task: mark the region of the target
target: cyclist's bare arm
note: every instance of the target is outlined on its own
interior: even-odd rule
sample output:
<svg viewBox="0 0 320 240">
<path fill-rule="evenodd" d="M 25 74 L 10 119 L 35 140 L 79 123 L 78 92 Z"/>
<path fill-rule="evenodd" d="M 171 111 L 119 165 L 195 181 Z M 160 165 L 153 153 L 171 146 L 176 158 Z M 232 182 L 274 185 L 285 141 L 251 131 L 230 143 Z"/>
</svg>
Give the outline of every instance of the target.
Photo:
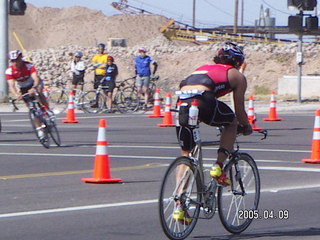
<svg viewBox="0 0 320 240">
<path fill-rule="evenodd" d="M 40 83 L 40 80 L 36 72 L 33 72 L 31 75 L 31 76 L 34 81 L 33 85 L 34 87 L 38 87 Z"/>
<path fill-rule="evenodd" d="M 19 93 L 15 85 L 15 80 L 11 79 L 12 80 L 7 80 L 7 81 L 9 88 L 10 92 L 13 94 L 16 99 L 20 100 L 22 98 L 20 92 Z"/>
<path fill-rule="evenodd" d="M 230 69 L 228 73 L 228 76 L 230 84 L 233 90 L 233 94 L 235 109 L 235 113 L 237 117 L 238 123 L 248 128 L 247 134 L 245 132 L 244 135 L 247 135 L 251 134 L 252 130 L 250 131 L 251 128 L 249 123 L 247 114 L 245 110 L 245 94 L 247 87 L 247 83 L 246 79 L 243 74 L 241 74 L 238 70 L 234 69 Z"/>
</svg>

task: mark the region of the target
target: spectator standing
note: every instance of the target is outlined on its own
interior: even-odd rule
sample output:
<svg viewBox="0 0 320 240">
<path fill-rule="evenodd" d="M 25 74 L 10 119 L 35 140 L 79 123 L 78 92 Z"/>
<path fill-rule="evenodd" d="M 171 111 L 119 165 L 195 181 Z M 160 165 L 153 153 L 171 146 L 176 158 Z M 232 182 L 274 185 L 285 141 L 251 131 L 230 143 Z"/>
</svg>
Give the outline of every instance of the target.
<svg viewBox="0 0 320 240">
<path fill-rule="evenodd" d="M 72 86 L 73 89 L 76 89 L 79 84 L 81 91 L 83 91 L 84 79 L 85 72 L 86 68 L 84 61 L 82 60 L 81 59 L 83 55 L 83 53 L 79 51 L 74 54 L 74 58 L 72 62 L 71 63 L 71 72 L 73 73 Z"/>
<path fill-rule="evenodd" d="M 136 81 L 136 85 L 138 93 L 138 96 L 141 97 L 141 94 L 144 93 L 144 100 L 145 98 L 144 108 L 148 108 L 147 107 L 149 96 L 149 86 L 151 74 L 151 69 L 150 64 L 154 65 L 153 66 L 152 76 L 156 73 L 158 65 L 150 56 L 146 55 L 147 50 L 144 48 L 139 48 L 138 52 L 139 52 L 140 55 L 135 58 L 135 65 Z"/>
<path fill-rule="evenodd" d="M 107 59 L 108 56 L 105 52 L 104 54 L 105 48 L 105 44 L 101 43 L 99 43 L 98 46 L 98 54 L 94 56 L 92 60 L 92 64 L 94 68 L 94 89 L 97 89 L 101 81 L 106 75 L 106 71 Z M 91 107 L 97 107 L 98 105 L 98 101 L 96 101 L 96 103 Z"/>
<path fill-rule="evenodd" d="M 112 113 L 112 99 L 113 91 L 116 85 L 116 78 L 118 74 L 118 68 L 116 64 L 114 63 L 114 59 L 112 56 L 108 56 L 107 59 L 106 72 L 105 81 L 103 82 L 103 86 L 107 86 L 108 87 L 104 90 L 107 97 L 106 103 L 107 107 L 107 113 Z"/>
</svg>

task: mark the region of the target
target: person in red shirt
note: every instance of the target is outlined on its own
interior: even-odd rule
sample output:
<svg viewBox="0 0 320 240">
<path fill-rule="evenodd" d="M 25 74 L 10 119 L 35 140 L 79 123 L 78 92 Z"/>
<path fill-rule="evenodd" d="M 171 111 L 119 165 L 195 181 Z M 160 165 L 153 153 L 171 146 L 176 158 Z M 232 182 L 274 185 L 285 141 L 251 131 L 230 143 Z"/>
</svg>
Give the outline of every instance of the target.
<svg viewBox="0 0 320 240">
<path fill-rule="evenodd" d="M 43 82 L 39 77 L 35 68 L 31 63 L 23 60 L 22 52 L 19 50 L 16 50 L 9 52 L 9 56 L 10 64 L 5 73 L 10 92 L 14 95 L 14 97 L 18 100 L 22 99 L 22 94 L 28 93 L 32 95 L 37 91 L 39 94 L 40 102 L 44 105 L 49 109 L 48 104 L 42 92 L 43 88 Z M 16 84 L 20 90 L 17 89 Z"/>
</svg>

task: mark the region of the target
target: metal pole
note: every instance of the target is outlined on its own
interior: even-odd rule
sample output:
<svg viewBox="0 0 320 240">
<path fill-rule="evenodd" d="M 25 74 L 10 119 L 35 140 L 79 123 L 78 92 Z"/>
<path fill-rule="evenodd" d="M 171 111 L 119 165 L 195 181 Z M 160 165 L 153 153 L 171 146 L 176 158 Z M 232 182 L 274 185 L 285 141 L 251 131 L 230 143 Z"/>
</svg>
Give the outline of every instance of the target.
<svg viewBox="0 0 320 240">
<path fill-rule="evenodd" d="M 299 32 L 298 50 L 298 52 L 300 55 L 300 60 L 297 61 L 298 66 L 298 70 L 297 87 L 297 103 L 301 103 L 301 88 L 302 70 L 303 59 L 302 54 L 302 45 L 303 33 L 301 32 Z"/>
<path fill-rule="evenodd" d="M 193 20 L 192 25 L 195 29 L 195 8 L 196 0 L 193 0 L 193 17 L 192 22 Z"/>
<path fill-rule="evenodd" d="M 7 0 L 3 0 L 0 4 L 0 19 L 3 19 L 0 24 L 0 102 L 3 102 L 6 98 L 8 94 L 8 90 L 5 75 L 5 71 L 7 67 L 8 59 L 7 60 L 8 44 L 8 2 Z"/>
<path fill-rule="evenodd" d="M 241 0 L 241 26 L 244 26 L 244 0 Z"/>
<path fill-rule="evenodd" d="M 239 3 L 238 0 L 235 0 L 234 16 L 234 24 L 233 33 L 236 34 L 238 30 L 238 7 Z"/>
</svg>

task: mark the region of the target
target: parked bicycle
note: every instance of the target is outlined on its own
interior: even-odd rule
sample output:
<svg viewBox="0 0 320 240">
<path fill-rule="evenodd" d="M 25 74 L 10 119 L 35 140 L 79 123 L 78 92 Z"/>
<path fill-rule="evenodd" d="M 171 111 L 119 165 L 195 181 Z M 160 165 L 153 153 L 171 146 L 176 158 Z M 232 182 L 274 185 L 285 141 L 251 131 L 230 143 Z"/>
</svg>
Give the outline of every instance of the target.
<svg viewBox="0 0 320 240">
<path fill-rule="evenodd" d="M 221 186 L 215 179 L 210 177 L 209 170 L 204 168 L 202 156 L 202 146 L 199 128 L 199 123 L 192 129 L 196 144 L 189 157 L 183 156 L 176 158 L 169 166 L 164 176 L 161 186 L 159 198 L 159 213 L 161 225 L 164 232 L 168 238 L 176 240 L 185 239 L 193 230 L 199 218 L 210 219 L 214 216 L 218 207 L 219 216 L 222 223 L 226 230 L 232 233 L 239 233 L 245 230 L 251 223 L 254 218 L 250 217 L 258 208 L 260 193 L 260 180 L 258 168 L 253 158 L 247 153 L 240 152 L 238 143 L 236 140 L 236 150 L 231 153 L 227 160 L 223 170 L 231 181 L 230 186 Z M 178 207 L 184 211 L 184 219 L 175 220 L 174 214 Z M 262 130 L 265 139 L 268 133 Z M 242 129 L 238 128 L 241 134 Z"/>
<path fill-rule="evenodd" d="M 114 101 L 117 105 L 117 109 L 122 113 L 130 113 L 143 110 L 146 111 L 150 109 L 147 109 L 143 108 L 144 104 L 144 101 L 138 97 L 138 94 L 137 89 L 135 85 L 135 77 L 132 77 L 131 80 L 132 84 L 127 86 L 120 89 L 115 96 Z M 155 76 L 150 78 L 149 91 L 149 102 L 152 103 L 154 102 L 154 95 L 157 87 L 156 86 L 156 81 L 159 80 L 159 76 Z M 125 80 L 126 81 L 129 79 Z"/>
<path fill-rule="evenodd" d="M 46 107 L 42 105 L 39 101 L 38 97 L 39 97 L 37 92 L 34 97 L 29 94 L 30 93 L 26 93 L 21 96 L 26 101 L 29 111 L 29 116 L 31 123 L 33 129 L 40 143 L 46 148 L 50 148 L 50 139 L 52 139 L 57 146 L 61 146 L 61 141 L 59 132 L 57 126 L 55 122 L 55 117 L 53 113 L 47 111 Z M 19 110 L 15 103 L 18 100 L 14 99 L 10 100 L 15 110 Z"/>
<path fill-rule="evenodd" d="M 50 105 L 50 106 L 55 113 L 58 114 L 65 112 L 68 106 L 69 94 L 71 90 L 74 91 L 74 103 L 75 107 L 83 110 L 82 107 L 82 97 L 86 92 L 79 89 L 74 89 L 67 86 L 67 82 L 61 81 L 57 81 L 54 86 L 58 88 L 59 89 L 54 90 L 50 90 L 48 94 L 48 101 Z"/>
</svg>

